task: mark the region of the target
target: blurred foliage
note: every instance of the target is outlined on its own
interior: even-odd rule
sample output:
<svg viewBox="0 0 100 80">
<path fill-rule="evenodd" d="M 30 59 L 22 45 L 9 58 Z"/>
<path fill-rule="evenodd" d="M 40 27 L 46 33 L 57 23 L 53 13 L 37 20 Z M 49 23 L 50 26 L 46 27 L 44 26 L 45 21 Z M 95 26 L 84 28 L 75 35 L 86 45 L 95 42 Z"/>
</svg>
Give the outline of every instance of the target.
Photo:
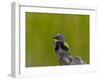
<svg viewBox="0 0 100 80">
<path fill-rule="evenodd" d="M 90 60 L 89 62 L 89 15 L 85 15 L 67 14 L 58 14 L 44 13 L 40 13 L 26 12 L 25 17 L 26 15 L 26 67 L 43 66 L 54 66 L 59 65 L 58 57 L 54 50 L 54 43 L 53 36 L 59 33 L 65 36 L 66 41 L 68 41 L 72 55 L 75 56 L 79 56 L 87 62 L 85 63 L 89 64 Z"/>
</svg>

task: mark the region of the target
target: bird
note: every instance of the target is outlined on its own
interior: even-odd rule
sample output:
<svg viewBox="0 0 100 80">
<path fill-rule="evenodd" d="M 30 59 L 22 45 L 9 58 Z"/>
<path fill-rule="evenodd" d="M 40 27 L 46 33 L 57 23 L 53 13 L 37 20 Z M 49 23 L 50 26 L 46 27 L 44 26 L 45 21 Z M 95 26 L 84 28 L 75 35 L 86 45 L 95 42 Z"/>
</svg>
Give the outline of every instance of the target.
<svg viewBox="0 0 100 80">
<path fill-rule="evenodd" d="M 64 65 L 72 65 L 85 64 L 85 63 L 81 58 L 81 57 L 76 56 L 78 57 L 73 57 L 71 54 L 70 47 L 68 46 L 68 42 L 65 42 L 65 39 L 63 35 L 59 34 L 58 34 L 53 37 L 55 41 L 55 45 L 54 43 L 55 47 L 55 51 L 57 54 L 59 58 L 59 64 Z"/>
<path fill-rule="evenodd" d="M 62 58 L 65 56 L 70 55 L 70 50 L 68 44 L 68 42 L 65 42 L 64 36 L 60 34 L 58 34 L 53 37 L 55 41 L 55 51 L 61 59 Z"/>
</svg>

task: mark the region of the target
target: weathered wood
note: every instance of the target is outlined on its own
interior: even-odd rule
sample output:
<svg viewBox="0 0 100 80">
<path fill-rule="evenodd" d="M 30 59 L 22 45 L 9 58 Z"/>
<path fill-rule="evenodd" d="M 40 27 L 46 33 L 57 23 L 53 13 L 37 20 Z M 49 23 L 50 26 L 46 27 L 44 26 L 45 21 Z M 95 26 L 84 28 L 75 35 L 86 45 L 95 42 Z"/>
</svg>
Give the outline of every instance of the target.
<svg viewBox="0 0 100 80">
<path fill-rule="evenodd" d="M 59 64 L 62 65 L 79 65 L 86 64 L 84 60 L 80 59 L 82 58 L 77 56 L 76 57 L 70 56 L 72 55 L 66 55 L 68 56 L 59 57 Z"/>
</svg>

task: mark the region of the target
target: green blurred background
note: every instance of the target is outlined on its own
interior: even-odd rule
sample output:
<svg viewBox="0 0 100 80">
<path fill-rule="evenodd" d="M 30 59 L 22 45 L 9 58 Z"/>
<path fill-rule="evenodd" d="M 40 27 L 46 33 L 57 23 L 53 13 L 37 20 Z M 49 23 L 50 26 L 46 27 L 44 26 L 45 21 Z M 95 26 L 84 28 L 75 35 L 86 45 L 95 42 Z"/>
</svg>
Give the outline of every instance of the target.
<svg viewBox="0 0 100 80">
<path fill-rule="evenodd" d="M 54 43 L 53 36 L 54 36 L 59 33 L 65 36 L 66 41 L 68 41 L 72 55 L 75 56 L 79 56 L 83 59 L 84 59 L 87 64 L 89 64 L 90 60 L 89 62 L 89 15 L 83 15 L 65 14 L 56 14 L 44 13 L 40 13 L 26 12 L 25 17 L 26 15 L 26 67 L 44 66 L 54 66 L 59 65 L 59 62 L 58 57 L 54 50 Z"/>
</svg>

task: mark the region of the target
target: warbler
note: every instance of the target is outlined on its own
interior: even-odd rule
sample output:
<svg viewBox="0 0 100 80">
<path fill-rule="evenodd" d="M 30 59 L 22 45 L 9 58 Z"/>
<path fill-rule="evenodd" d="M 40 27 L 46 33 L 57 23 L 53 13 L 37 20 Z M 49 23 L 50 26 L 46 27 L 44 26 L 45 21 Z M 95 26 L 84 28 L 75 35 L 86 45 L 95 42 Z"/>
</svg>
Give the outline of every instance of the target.
<svg viewBox="0 0 100 80">
<path fill-rule="evenodd" d="M 68 45 L 67 42 L 65 42 L 64 36 L 60 34 L 57 34 L 57 35 L 53 37 L 55 41 L 55 45 L 54 43 L 55 47 L 55 50 L 59 57 L 62 58 L 68 55 L 70 55 L 70 50 Z"/>
<path fill-rule="evenodd" d="M 81 57 L 74 57 L 70 54 L 70 52 L 71 54 L 70 49 L 68 45 L 68 42 L 65 42 L 64 36 L 60 34 L 58 34 L 52 38 L 56 39 L 55 40 L 55 50 L 59 57 L 59 64 L 62 65 L 73 65 L 82 64 L 86 64 L 84 60 L 81 59 Z"/>
</svg>

